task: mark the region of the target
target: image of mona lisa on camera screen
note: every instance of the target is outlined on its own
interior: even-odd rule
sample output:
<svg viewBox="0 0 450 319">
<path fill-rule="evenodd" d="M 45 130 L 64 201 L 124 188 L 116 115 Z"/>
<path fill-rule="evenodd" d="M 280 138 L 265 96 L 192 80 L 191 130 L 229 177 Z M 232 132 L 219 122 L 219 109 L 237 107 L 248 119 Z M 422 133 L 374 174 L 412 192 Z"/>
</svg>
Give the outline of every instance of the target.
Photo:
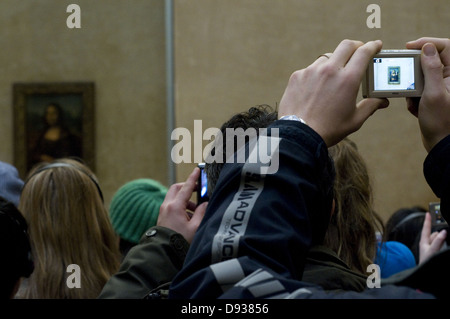
<svg viewBox="0 0 450 319">
<path fill-rule="evenodd" d="M 374 58 L 373 68 L 374 74 L 374 90 L 377 91 L 384 90 L 382 91 L 391 90 L 415 90 L 414 59 L 411 57 L 392 57 L 390 58 Z"/>
</svg>

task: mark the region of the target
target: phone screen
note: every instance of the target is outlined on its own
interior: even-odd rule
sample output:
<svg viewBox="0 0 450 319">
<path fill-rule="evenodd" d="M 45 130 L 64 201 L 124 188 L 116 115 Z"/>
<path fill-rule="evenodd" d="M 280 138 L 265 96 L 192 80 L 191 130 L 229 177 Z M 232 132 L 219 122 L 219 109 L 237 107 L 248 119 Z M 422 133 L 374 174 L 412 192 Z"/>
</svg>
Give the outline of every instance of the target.
<svg viewBox="0 0 450 319">
<path fill-rule="evenodd" d="M 204 202 L 209 200 L 208 193 L 208 188 L 207 175 L 204 169 L 205 165 L 202 163 L 197 166 L 200 168 L 200 175 L 198 180 L 197 197 L 197 204 L 200 204 Z"/>
<path fill-rule="evenodd" d="M 201 171 L 201 184 L 200 195 L 202 198 L 206 196 L 207 196 L 207 178 L 206 173 L 203 168 Z"/>
<path fill-rule="evenodd" d="M 389 57 L 385 58 L 373 58 L 374 91 L 385 91 L 408 90 L 415 90 L 416 86 L 415 82 L 414 61 L 414 57 Z"/>
<path fill-rule="evenodd" d="M 440 203 L 438 202 L 433 202 L 429 204 L 429 211 L 431 215 L 432 219 L 432 224 L 435 225 L 442 225 L 446 224 L 446 222 L 441 213 L 440 208 Z"/>
</svg>

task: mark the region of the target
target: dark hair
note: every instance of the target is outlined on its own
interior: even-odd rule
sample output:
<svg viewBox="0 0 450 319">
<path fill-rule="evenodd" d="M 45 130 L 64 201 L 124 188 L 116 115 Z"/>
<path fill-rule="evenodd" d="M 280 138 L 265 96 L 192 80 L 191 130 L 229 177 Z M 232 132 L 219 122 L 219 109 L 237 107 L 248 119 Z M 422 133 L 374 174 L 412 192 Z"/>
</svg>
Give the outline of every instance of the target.
<svg viewBox="0 0 450 319">
<path fill-rule="evenodd" d="M 427 210 L 420 206 L 415 206 L 410 208 L 401 208 L 394 212 L 387 222 L 383 236 L 383 241 L 397 241 L 402 243 L 409 247 L 414 255 L 417 264 L 419 261 L 419 246 L 420 238 L 425 216 Z"/>
<path fill-rule="evenodd" d="M 15 205 L 0 196 L 0 241 L 2 256 L 2 261 L 0 267 L 0 275 L 3 276 L 1 286 L 1 294 L 0 298 L 5 299 L 11 298 L 15 286 L 21 277 L 29 277 L 35 268 L 31 256 L 31 250 L 30 243 L 27 231 L 27 222 Z"/>
<path fill-rule="evenodd" d="M 266 128 L 275 121 L 277 120 L 278 112 L 268 105 L 259 105 L 250 108 L 248 111 L 239 113 L 234 115 L 221 126 L 220 130 L 223 138 L 222 141 L 227 141 L 227 134 L 226 129 L 230 128 L 234 129 L 241 128 L 244 130 L 251 128 L 257 129 L 256 133 L 259 134 L 258 129 L 262 128 Z M 213 146 L 210 153 L 214 157 L 216 152 L 222 153 L 222 162 L 220 163 L 214 162 L 205 164 L 205 171 L 207 175 L 208 183 L 208 193 L 210 198 L 215 187 L 226 159 L 226 155 L 224 150 L 217 150 L 215 145 Z M 233 143 L 235 147 L 234 152 L 236 152 L 237 143 Z"/>
</svg>

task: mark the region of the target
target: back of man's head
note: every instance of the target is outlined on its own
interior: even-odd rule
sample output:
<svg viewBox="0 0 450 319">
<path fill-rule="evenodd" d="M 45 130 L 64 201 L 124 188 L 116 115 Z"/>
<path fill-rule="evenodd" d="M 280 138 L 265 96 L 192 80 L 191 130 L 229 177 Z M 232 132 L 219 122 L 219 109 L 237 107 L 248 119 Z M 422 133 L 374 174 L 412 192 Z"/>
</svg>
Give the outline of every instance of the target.
<svg viewBox="0 0 450 319">
<path fill-rule="evenodd" d="M 216 187 L 222 169 L 226 160 L 227 153 L 226 149 L 226 145 L 232 138 L 236 139 L 236 136 L 227 136 L 227 129 L 243 129 L 244 131 L 250 129 L 255 129 L 258 137 L 259 135 L 259 129 L 267 128 L 276 121 L 278 120 L 278 112 L 268 105 L 260 105 L 251 108 L 247 111 L 236 114 L 223 124 L 220 130 L 223 138 L 216 144 L 217 138 L 214 142 L 210 152 L 211 156 L 217 158 L 216 152 L 221 153 L 222 159 L 222 163 L 213 162 L 205 164 L 205 171 L 207 175 L 208 183 L 208 193 L 210 198 Z M 329 223 L 334 195 L 333 188 L 333 182 L 335 175 L 334 166 L 330 157 L 331 172 L 332 176 L 328 176 L 330 183 L 324 182 L 319 183 L 326 189 L 319 189 L 323 200 L 318 204 L 314 212 L 309 212 L 309 216 L 313 230 L 312 240 L 314 244 L 322 244 Z M 234 147 L 234 152 L 236 152 L 238 147 L 238 143 L 233 143 Z M 328 178 L 324 178 L 324 181 L 328 181 Z"/>
<path fill-rule="evenodd" d="M 220 129 L 222 135 L 222 139 L 219 143 L 212 147 L 210 154 L 217 157 L 216 152 L 219 152 L 222 156 L 222 163 L 214 162 L 205 164 L 205 171 L 207 175 L 208 183 L 208 192 L 210 197 L 215 188 L 217 182 L 221 171 L 226 160 L 226 142 L 229 138 L 233 138 L 227 136 L 227 129 L 242 129 L 245 131 L 249 129 L 255 129 L 257 134 L 259 134 L 259 129 L 266 128 L 275 121 L 277 120 L 278 114 L 270 105 L 261 105 L 252 107 L 247 111 L 236 114 L 223 124 Z M 238 143 L 234 143 L 234 152 L 236 152 Z M 216 149 L 220 147 L 223 149 Z"/>
</svg>

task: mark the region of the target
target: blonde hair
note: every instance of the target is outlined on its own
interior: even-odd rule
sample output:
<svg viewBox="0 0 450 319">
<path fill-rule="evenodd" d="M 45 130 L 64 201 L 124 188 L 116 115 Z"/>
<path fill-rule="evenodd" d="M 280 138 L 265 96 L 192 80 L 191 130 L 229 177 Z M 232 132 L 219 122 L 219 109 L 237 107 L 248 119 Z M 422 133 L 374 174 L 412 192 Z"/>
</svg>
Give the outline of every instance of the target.
<svg viewBox="0 0 450 319">
<path fill-rule="evenodd" d="M 378 230 L 382 232 L 383 222 L 373 209 L 373 193 L 369 174 L 364 160 L 358 151 L 356 144 L 348 138 L 346 138 L 334 146 L 329 148 L 329 152 L 334 161 L 336 173 L 335 186 L 335 210 L 330 222 L 325 238 L 325 245 L 332 248 L 343 261 L 354 271 L 367 275 L 367 265 L 374 263 L 376 252 L 376 231 Z"/>
<path fill-rule="evenodd" d="M 28 286 L 24 293 L 24 298 L 96 298 L 107 281 L 118 269 L 120 262 L 119 240 L 113 229 L 94 174 L 87 166 L 75 160 L 69 159 L 59 159 L 46 166 L 40 164 L 31 171 L 22 191 L 19 207 L 29 224 L 29 232 L 35 268 L 28 281 Z M 69 288 L 66 282 L 71 272 L 66 272 L 69 264 L 77 264 L 80 268 L 81 288 Z"/>
</svg>

